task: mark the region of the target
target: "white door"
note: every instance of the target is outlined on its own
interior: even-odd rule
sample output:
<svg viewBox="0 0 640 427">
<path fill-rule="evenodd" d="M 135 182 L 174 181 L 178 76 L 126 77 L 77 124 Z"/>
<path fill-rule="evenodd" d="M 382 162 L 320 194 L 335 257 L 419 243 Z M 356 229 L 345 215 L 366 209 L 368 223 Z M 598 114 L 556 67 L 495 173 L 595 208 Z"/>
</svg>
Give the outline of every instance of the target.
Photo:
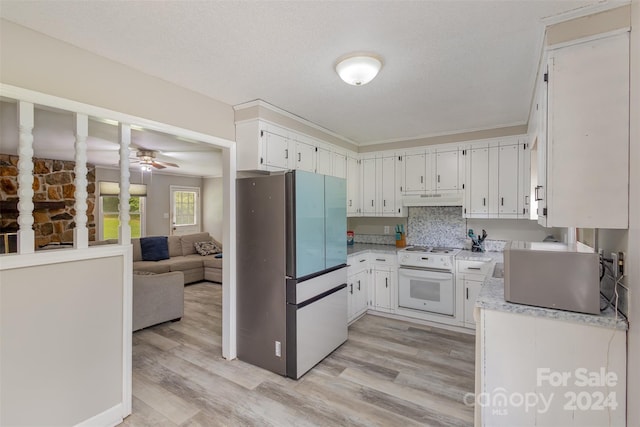
<svg viewBox="0 0 640 427">
<path fill-rule="evenodd" d="M 498 189 L 498 213 L 503 217 L 517 217 L 518 211 L 518 188 L 519 184 L 518 169 L 518 157 L 519 145 L 499 146 Z"/>
<path fill-rule="evenodd" d="M 352 157 L 347 157 L 347 215 L 352 216 L 360 213 L 361 204 L 360 183 L 361 176 L 360 171 L 360 165 L 358 160 Z"/>
<path fill-rule="evenodd" d="M 468 156 L 470 176 L 467 182 L 469 186 L 470 194 L 470 214 L 488 214 L 489 169 L 489 148 L 477 148 L 468 151 Z"/>
<path fill-rule="evenodd" d="M 310 172 L 315 172 L 314 159 L 315 147 L 311 146 L 311 145 L 296 141 L 296 148 L 295 169 L 302 170 Z"/>
<path fill-rule="evenodd" d="M 381 193 L 382 199 L 382 213 L 387 214 L 394 215 L 396 211 L 395 208 L 395 157 L 386 157 L 382 159 L 382 180 L 381 185 L 382 189 Z"/>
<path fill-rule="evenodd" d="M 192 187 L 170 186 L 170 198 L 171 224 L 170 235 L 183 235 L 201 232 L 200 215 L 200 188 L 196 187 Z"/>
<path fill-rule="evenodd" d="M 332 175 L 339 178 L 347 178 L 347 165 L 346 156 L 338 153 L 332 153 L 332 162 L 333 164 Z"/>
<path fill-rule="evenodd" d="M 363 204 L 362 211 L 366 214 L 373 214 L 377 212 L 376 199 L 376 159 L 365 159 L 361 161 L 362 169 L 362 196 Z"/>
<path fill-rule="evenodd" d="M 528 142 L 528 138 L 523 138 L 519 141 L 518 148 L 518 204 L 517 211 L 519 217 L 522 218 L 530 219 L 530 215 L 531 199 L 530 195 L 531 187 L 531 153 L 530 146 Z"/>
<path fill-rule="evenodd" d="M 289 148 L 288 139 L 282 136 L 273 133 L 265 132 L 265 144 L 264 149 L 265 165 L 285 169 L 289 169 Z"/>
<path fill-rule="evenodd" d="M 427 178 L 426 173 L 426 165 L 425 154 L 405 155 L 405 185 L 404 192 L 424 192 L 426 188 L 426 182 Z"/>
<path fill-rule="evenodd" d="M 375 298 L 375 306 L 378 308 L 391 309 L 391 286 L 390 279 L 391 281 L 391 276 L 389 271 L 378 270 L 374 270 Z"/>
<path fill-rule="evenodd" d="M 367 293 L 368 287 L 368 275 L 367 270 L 363 270 L 356 275 L 354 282 L 354 295 L 356 295 L 354 302 L 355 313 L 357 314 L 366 310 L 368 305 L 368 297 Z"/>
<path fill-rule="evenodd" d="M 454 191 L 458 189 L 458 150 L 454 151 L 438 152 L 436 155 L 436 183 L 435 187 L 438 192 Z"/>
<path fill-rule="evenodd" d="M 355 307 L 355 303 L 357 296 L 356 289 L 354 285 L 355 280 L 357 275 L 353 275 L 348 277 L 347 284 L 347 300 L 348 316 L 349 322 L 353 318 L 356 311 Z"/>
<path fill-rule="evenodd" d="M 332 175 L 332 155 L 331 151 L 320 147 L 316 147 L 316 173 L 326 175 Z"/>
</svg>

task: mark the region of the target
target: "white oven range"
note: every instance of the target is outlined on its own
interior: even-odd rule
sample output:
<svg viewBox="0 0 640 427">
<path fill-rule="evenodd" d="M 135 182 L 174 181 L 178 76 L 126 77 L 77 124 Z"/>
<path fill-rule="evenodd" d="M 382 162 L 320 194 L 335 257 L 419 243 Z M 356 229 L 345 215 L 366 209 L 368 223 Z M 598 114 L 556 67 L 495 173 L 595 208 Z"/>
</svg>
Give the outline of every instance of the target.
<svg viewBox="0 0 640 427">
<path fill-rule="evenodd" d="M 400 307 L 453 317 L 455 316 L 455 279 L 454 275 L 455 257 L 461 249 L 411 246 L 397 252 L 399 266 L 398 277 L 399 298 L 398 303 Z"/>
</svg>

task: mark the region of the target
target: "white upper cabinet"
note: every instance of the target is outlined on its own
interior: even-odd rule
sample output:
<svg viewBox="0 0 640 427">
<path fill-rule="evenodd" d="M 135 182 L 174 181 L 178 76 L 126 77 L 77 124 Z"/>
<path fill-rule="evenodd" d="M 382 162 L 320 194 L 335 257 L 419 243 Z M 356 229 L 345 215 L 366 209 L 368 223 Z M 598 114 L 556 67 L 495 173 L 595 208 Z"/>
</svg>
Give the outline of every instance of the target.
<svg viewBox="0 0 640 427">
<path fill-rule="evenodd" d="M 332 175 L 339 178 L 347 178 L 347 159 L 346 155 L 336 152 L 332 153 Z"/>
<path fill-rule="evenodd" d="M 284 136 L 266 131 L 262 133 L 263 141 L 264 165 L 284 169 L 289 169 L 289 140 Z"/>
<path fill-rule="evenodd" d="M 361 159 L 362 175 L 361 185 L 362 191 L 362 212 L 366 215 L 372 215 L 380 211 L 377 206 L 376 181 L 376 158 Z"/>
<path fill-rule="evenodd" d="M 328 175 L 332 175 L 332 154 L 330 150 L 318 146 L 316 149 L 316 165 L 315 172 L 319 174 Z"/>
<path fill-rule="evenodd" d="M 427 154 L 424 153 L 420 154 L 408 154 L 404 156 L 405 170 L 405 182 L 404 193 L 423 193 L 428 188 L 430 188 L 430 182 L 428 182 L 429 175 L 427 172 Z"/>
<path fill-rule="evenodd" d="M 396 165 L 395 156 L 391 157 L 384 157 L 380 159 L 381 167 L 381 182 L 382 212 L 383 215 L 390 215 L 392 216 L 396 214 L 395 200 L 396 198 L 396 190 L 395 181 L 396 173 L 395 169 Z"/>
<path fill-rule="evenodd" d="M 348 156 L 347 159 L 347 216 L 360 216 L 362 204 L 361 202 L 360 183 L 361 179 L 360 166 L 360 162 L 356 157 Z"/>
<path fill-rule="evenodd" d="M 519 186 L 518 177 L 519 164 L 518 160 L 519 150 L 519 145 L 508 145 L 498 147 L 498 200 L 495 202 L 498 206 L 498 213 L 500 217 L 511 217 L 516 218 L 518 215 L 518 192 Z"/>
<path fill-rule="evenodd" d="M 315 172 L 315 148 L 314 146 L 300 141 L 296 141 L 295 144 L 295 169 L 302 170 L 310 172 Z"/>
<path fill-rule="evenodd" d="M 541 224 L 551 227 L 628 228 L 629 138 L 629 33 L 619 34 L 566 46 L 550 51 L 547 64 L 548 70 L 547 135 L 546 153 L 539 151 L 538 175 L 539 197 L 543 199 Z M 541 174 L 547 174 L 541 181 Z"/>
<path fill-rule="evenodd" d="M 485 217 L 488 216 L 489 182 L 489 147 L 480 147 L 472 148 L 467 151 L 467 169 L 468 173 L 467 190 L 468 203 L 466 207 L 468 215 L 473 216 Z"/>
<path fill-rule="evenodd" d="M 456 191 L 458 190 L 458 181 L 459 177 L 458 168 L 458 150 L 456 149 L 452 151 L 444 151 L 436 150 L 435 159 L 435 175 L 434 179 L 435 183 L 435 189 L 437 193 Z"/>
</svg>

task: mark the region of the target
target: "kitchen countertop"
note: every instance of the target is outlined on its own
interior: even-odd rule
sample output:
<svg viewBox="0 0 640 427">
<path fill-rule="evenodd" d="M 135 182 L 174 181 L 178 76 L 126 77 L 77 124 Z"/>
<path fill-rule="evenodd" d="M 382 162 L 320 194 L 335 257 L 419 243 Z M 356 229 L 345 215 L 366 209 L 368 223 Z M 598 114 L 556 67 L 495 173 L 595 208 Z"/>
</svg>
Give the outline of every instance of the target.
<svg viewBox="0 0 640 427">
<path fill-rule="evenodd" d="M 609 307 L 599 315 L 586 314 L 554 309 L 531 306 L 507 302 L 504 298 L 504 279 L 489 276 L 486 280 L 481 289 L 476 301 L 476 307 L 537 317 L 541 317 L 589 325 L 621 330 L 628 330 L 628 322 L 620 315 L 616 318 L 614 309 Z"/>
<path fill-rule="evenodd" d="M 356 243 L 353 245 L 347 245 L 347 256 L 355 255 L 367 252 L 376 253 L 392 254 L 396 254 L 398 249 L 401 249 L 393 245 L 375 244 Z"/>
</svg>

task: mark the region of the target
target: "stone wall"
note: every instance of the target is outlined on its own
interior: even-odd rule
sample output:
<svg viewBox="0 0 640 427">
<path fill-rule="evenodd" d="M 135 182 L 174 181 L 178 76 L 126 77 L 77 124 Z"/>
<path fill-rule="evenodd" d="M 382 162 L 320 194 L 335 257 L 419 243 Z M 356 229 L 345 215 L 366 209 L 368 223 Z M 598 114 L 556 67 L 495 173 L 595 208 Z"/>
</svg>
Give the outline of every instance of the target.
<svg viewBox="0 0 640 427">
<path fill-rule="evenodd" d="M 36 248 L 52 243 L 73 243 L 73 230 L 75 226 L 75 197 L 74 172 L 75 162 L 58 160 L 34 158 L 34 195 L 33 200 L 35 207 L 33 214 Z M 0 199 L 2 203 L 2 209 L 0 213 L 0 233 L 12 233 L 18 230 L 17 218 L 18 214 L 16 202 L 18 201 L 18 156 L 0 154 Z M 89 240 L 93 241 L 96 237 L 96 228 L 94 215 L 96 198 L 95 171 L 95 166 L 87 165 L 88 173 L 87 177 L 88 185 L 87 209 Z"/>
</svg>

